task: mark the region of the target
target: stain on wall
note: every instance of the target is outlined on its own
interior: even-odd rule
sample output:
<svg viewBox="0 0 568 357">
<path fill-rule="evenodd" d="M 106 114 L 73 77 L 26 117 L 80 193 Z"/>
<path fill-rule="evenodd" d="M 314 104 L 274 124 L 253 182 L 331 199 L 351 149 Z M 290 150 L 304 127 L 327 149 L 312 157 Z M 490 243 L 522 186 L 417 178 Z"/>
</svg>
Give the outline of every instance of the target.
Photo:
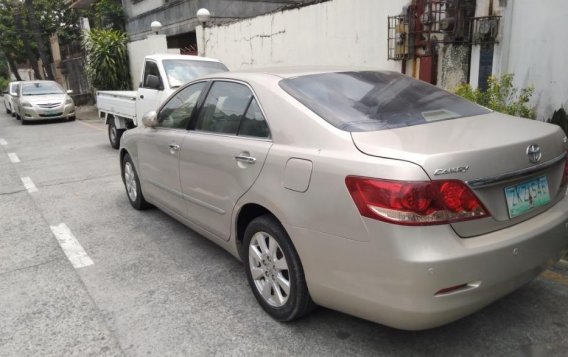
<svg viewBox="0 0 568 357">
<path fill-rule="evenodd" d="M 450 91 L 454 89 L 459 85 L 468 81 L 469 48 L 468 46 L 460 45 L 447 44 L 445 45 L 440 45 L 438 56 L 438 75 L 437 82 L 438 86 Z"/>
</svg>

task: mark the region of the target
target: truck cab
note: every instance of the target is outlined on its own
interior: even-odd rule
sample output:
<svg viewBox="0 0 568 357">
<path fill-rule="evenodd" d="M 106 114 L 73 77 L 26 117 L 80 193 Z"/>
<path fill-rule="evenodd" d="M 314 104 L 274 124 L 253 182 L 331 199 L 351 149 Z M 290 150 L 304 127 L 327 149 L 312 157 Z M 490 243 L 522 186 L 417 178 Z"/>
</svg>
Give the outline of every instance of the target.
<svg viewBox="0 0 568 357">
<path fill-rule="evenodd" d="M 105 118 L 105 122 L 108 126 L 108 133 L 111 146 L 118 149 L 123 131 L 138 126 L 143 115 L 148 112 L 157 109 L 177 88 L 199 76 L 219 72 L 228 71 L 227 67 L 218 60 L 210 58 L 186 55 L 156 54 L 145 57 L 137 91 L 97 91 L 97 104 L 100 116 Z"/>
</svg>

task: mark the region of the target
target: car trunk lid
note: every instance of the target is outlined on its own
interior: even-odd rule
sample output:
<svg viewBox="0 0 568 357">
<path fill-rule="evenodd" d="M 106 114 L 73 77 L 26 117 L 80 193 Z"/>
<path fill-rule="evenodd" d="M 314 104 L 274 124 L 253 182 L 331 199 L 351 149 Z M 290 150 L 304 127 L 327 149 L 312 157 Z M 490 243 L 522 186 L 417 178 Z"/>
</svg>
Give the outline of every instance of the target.
<svg viewBox="0 0 568 357">
<path fill-rule="evenodd" d="M 369 155 L 407 161 L 420 165 L 432 180 L 459 180 L 467 183 L 489 212 L 492 217 L 472 221 L 453 223 L 452 227 L 461 237 L 470 237 L 504 228 L 532 217 L 547 209 L 561 198 L 564 189 L 560 187 L 565 163 L 566 137 L 559 127 L 532 120 L 516 118 L 497 113 L 491 113 L 486 115 L 436 122 L 397 129 L 368 132 L 353 132 L 352 137 L 355 145 L 362 152 Z M 541 192 L 538 196 L 544 202 L 513 202 L 515 197 L 529 192 L 528 188 L 547 186 L 550 201 L 547 203 Z M 537 148 L 531 145 L 538 145 L 541 157 L 536 163 L 531 162 L 527 152 L 530 145 L 533 151 Z M 505 192 L 509 192 L 509 205 Z"/>
</svg>

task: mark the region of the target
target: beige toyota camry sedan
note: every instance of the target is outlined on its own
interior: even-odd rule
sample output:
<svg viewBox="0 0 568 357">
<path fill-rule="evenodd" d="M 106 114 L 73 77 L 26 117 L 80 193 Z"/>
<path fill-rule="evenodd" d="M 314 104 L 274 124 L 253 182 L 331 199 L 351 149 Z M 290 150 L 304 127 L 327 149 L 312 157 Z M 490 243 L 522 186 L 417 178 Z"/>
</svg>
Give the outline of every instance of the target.
<svg viewBox="0 0 568 357">
<path fill-rule="evenodd" d="M 154 205 L 216 243 L 243 261 L 252 292 L 264 310 L 279 321 L 288 321 L 301 317 L 319 305 L 400 329 L 418 330 L 443 325 L 472 313 L 529 282 L 559 258 L 568 247 L 567 138 L 558 126 L 494 113 L 437 88 L 398 73 L 369 70 L 319 68 L 241 73 L 225 73 L 203 77 L 183 86 L 166 101 L 158 111 L 146 114 L 142 126 L 125 132 L 120 152 L 121 171 L 128 199 L 136 210 Z"/>
</svg>

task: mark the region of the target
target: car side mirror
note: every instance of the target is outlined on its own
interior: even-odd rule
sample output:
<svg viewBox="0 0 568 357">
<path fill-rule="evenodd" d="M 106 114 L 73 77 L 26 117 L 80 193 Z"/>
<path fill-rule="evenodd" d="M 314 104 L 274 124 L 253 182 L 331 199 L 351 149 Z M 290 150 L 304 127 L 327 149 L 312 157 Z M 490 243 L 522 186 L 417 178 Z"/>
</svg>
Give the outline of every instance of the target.
<svg viewBox="0 0 568 357">
<path fill-rule="evenodd" d="M 159 77 L 155 75 L 149 74 L 146 78 L 145 87 L 146 87 L 158 90 L 162 90 L 163 88 Z"/>
<path fill-rule="evenodd" d="M 145 127 L 147 127 L 154 128 L 158 123 L 157 119 L 157 115 L 156 111 L 151 111 L 142 116 L 142 122 Z"/>
</svg>

